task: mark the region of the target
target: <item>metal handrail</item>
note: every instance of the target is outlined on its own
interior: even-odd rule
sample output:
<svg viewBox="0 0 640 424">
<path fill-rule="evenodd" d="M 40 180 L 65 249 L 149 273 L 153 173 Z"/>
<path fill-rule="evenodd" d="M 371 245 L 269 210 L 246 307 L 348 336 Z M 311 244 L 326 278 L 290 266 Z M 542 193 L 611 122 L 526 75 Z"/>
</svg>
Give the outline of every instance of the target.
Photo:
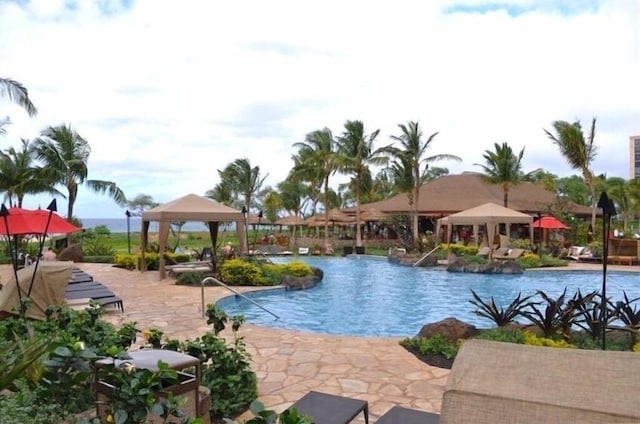
<svg viewBox="0 0 640 424">
<path fill-rule="evenodd" d="M 213 277 L 209 276 L 201 280 L 201 291 L 202 313 L 202 317 L 205 317 L 205 297 L 204 292 L 205 282 L 209 280 L 220 286 L 224 287 L 230 291 L 246 300 L 262 309 L 268 313 L 272 315 L 277 319 L 281 318 L 280 317 L 255 301 L 243 294 Z"/>
</svg>

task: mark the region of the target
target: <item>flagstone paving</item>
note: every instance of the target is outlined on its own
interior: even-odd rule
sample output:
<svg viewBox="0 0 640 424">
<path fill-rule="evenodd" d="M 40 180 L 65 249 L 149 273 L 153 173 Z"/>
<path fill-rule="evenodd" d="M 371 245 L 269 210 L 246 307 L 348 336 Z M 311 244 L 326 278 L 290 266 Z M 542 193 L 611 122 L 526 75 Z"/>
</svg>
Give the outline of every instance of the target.
<svg viewBox="0 0 640 424">
<path fill-rule="evenodd" d="M 259 398 L 267 408 L 281 411 L 311 390 L 368 400 L 373 422 L 393 405 L 397 405 L 439 413 L 445 383 L 450 371 L 426 365 L 398 345 L 399 338 L 372 338 L 332 336 L 269 328 L 246 323 L 240 331 L 252 356 L 252 365 L 258 377 Z M 77 265 L 106 285 L 124 300 L 125 313 L 113 310 L 103 317 L 116 325 L 126 322 L 136 321 L 140 329 L 157 328 L 164 332 L 165 337 L 183 339 L 199 337 L 210 329 L 202 315 L 202 290 L 198 287 L 177 286 L 173 277 L 159 281 L 157 270 L 144 273 L 116 268 L 108 264 L 94 264 L 82 263 Z M 230 293 L 222 287 L 204 287 L 205 304 L 214 302 Z M 602 266 L 586 264 L 571 264 L 573 268 L 599 270 Z M 640 267 L 610 266 L 609 270 L 627 270 L 640 271 Z M 7 269 L 3 269 L 3 281 L 8 280 Z M 224 336 L 230 338 L 232 334 L 225 332 Z M 144 343 L 140 337 L 138 344 Z"/>
<path fill-rule="evenodd" d="M 444 388 L 449 371 L 424 364 L 398 344 L 399 338 L 372 338 L 332 336 L 269 328 L 246 323 L 240 331 L 252 356 L 252 365 L 258 377 L 259 399 L 270 409 L 283 410 L 309 391 L 313 390 L 368 400 L 372 418 L 382 415 L 394 404 L 438 413 Z M 175 280 L 171 278 L 159 281 L 157 272 L 129 271 L 102 264 L 78 264 L 78 266 L 106 285 L 124 300 L 125 312 L 111 311 L 103 317 L 116 325 L 135 320 L 139 329 L 158 328 L 168 337 L 182 339 L 198 337 L 211 329 L 202 316 L 201 288 L 175 285 Z M 205 287 L 205 302 L 210 303 L 230 294 L 226 289 L 219 287 Z M 226 333 L 224 337 L 233 337 Z"/>
</svg>

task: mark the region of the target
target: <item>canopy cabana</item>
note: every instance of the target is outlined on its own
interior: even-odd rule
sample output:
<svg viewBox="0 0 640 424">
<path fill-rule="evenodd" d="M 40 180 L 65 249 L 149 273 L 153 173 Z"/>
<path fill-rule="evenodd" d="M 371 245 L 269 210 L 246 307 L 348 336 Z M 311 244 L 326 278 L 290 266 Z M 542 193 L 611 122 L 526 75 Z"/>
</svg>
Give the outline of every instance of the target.
<svg viewBox="0 0 640 424">
<path fill-rule="evenodd" d="M 141 247 L 142 251 L 142 271 L 146 271 L 145 254 L 148 244 L 149 225 L 151 221 L 159 221 L 159 275 L 162 280 L 166 275 L 164 253 L 166 249 L 171 222 L 178 221 L 202 221 L 208 224 L 213 249 L 215 254 L 219 222 L 235 222 L 240 246 L 240 253 L 245 254 L 248 250 L 246 243 L 244 215 L 242 212 L 219 203 L 214 200 L 194 194 L 189 194 L 144 212 L 142 216 Z"/>
<path fill-rule="evenodd" d="M 486 232 L 490 248 L 494 239 L 497 224 L 506 224 L 507 228 L 511 224 L 528 224 L 530 228 L 534 217 L 493 203 L 486 203 L 437 220 L 436 235 L 438 237 L 441 226 L 447 226 L 447 234 L 450 234 L 452 225 L 472 225 L 475 238 L 478 241 L 478 229 L 479 225 L 486 225 Z M 532 238 L 533 232 L 529 231 Z"/>
</svg>

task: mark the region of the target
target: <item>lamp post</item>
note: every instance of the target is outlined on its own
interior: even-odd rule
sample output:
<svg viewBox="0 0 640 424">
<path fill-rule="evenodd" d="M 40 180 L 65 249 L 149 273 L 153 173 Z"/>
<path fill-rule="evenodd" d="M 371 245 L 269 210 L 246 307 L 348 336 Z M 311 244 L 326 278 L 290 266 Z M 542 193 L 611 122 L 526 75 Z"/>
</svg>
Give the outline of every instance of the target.
<svg viewBox="0 0 640 424">
<path fill-rule="evenodd" d="M 542 228 L 541 224 L 542 214 L 540 211 L 537 213 L 538 223 L 538 248 L 536 253 L 541 257 L 542 257 L 541 247 L 542 243 Z M 535 233 L 535 228 L 534 230 L 534 235 Z"/>
<path fill-rule="evenodd" d="M 258 223 L 256 228 L 254 232 L 254 246 L 256 245 L 257 241 L 257 234 L 260 224 L 262 217 L 263 219 L 263 214 L 262 210 L 260 210 L 257 216 L 258 218 Z"/>
<path fill-rule="evenodd" d="M 602 209 L 603 217 L 603 256 L 603 269 L 602 292 L 601 310 L 602 342 L 602 349 L 606 351 L 606 341 L 605 337 L 606 331 L 607 315 L 606 276 L 608 259 L 609 241 L 609 236 L 611 219 L 616 213 L 615 207 L 613 201 L 608 196 L 606 192 L 602 192 L 598 202 L 597 207 Z"/>
<path fill-rule="evenodd" d="M 125 215 L 126 215 L 127 223 L 127 237 L 128 253 L 131 254 L 131 247 L 130 228 L 130 222 L 131 214 L 129 210 L 126 210 Z"/>
<path fill-rule="evenodd" d="M 249 250 L 248 243 L 248 233 L 247 220 L 248 210 L 245 205 L 244 207 L 243 205 L 242 210 L 242 211 L 244 222 L 245 243 L 245 249 L 246 247 L 247 251 L 244 253 L 248 255 L 248 250 Z"/>
</svg>

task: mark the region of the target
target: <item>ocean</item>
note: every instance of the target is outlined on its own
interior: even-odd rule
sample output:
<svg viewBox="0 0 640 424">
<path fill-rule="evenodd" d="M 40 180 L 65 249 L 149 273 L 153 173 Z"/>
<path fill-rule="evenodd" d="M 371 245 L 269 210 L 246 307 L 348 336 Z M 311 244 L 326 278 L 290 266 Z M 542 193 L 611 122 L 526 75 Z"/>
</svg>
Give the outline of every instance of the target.
<svg viewBox="0 0 640 424">
<path fill-rule="evenodd" d="M 127 233 L 127 218 L 106 218 L 102 219 L 98 218 L 87 218 L 81 220 L 84 229 L 88 229 L 103 225 L 107 227 L 111 233 Z M 182 228 L 182 232 L 202 232 L 209 231 L 205 223 L 197 221 L 187 221 Z M 141 217 L 130 217 L 130 230 L 132 233 L 141 231 Z M 220 227 L 220 231 L 231 230 L 236 227 L 231 223 L 221 223 Z M 149 228 L 150 232 L 158 232 L 158 222 L 151 222 Z"/>
</svg>

